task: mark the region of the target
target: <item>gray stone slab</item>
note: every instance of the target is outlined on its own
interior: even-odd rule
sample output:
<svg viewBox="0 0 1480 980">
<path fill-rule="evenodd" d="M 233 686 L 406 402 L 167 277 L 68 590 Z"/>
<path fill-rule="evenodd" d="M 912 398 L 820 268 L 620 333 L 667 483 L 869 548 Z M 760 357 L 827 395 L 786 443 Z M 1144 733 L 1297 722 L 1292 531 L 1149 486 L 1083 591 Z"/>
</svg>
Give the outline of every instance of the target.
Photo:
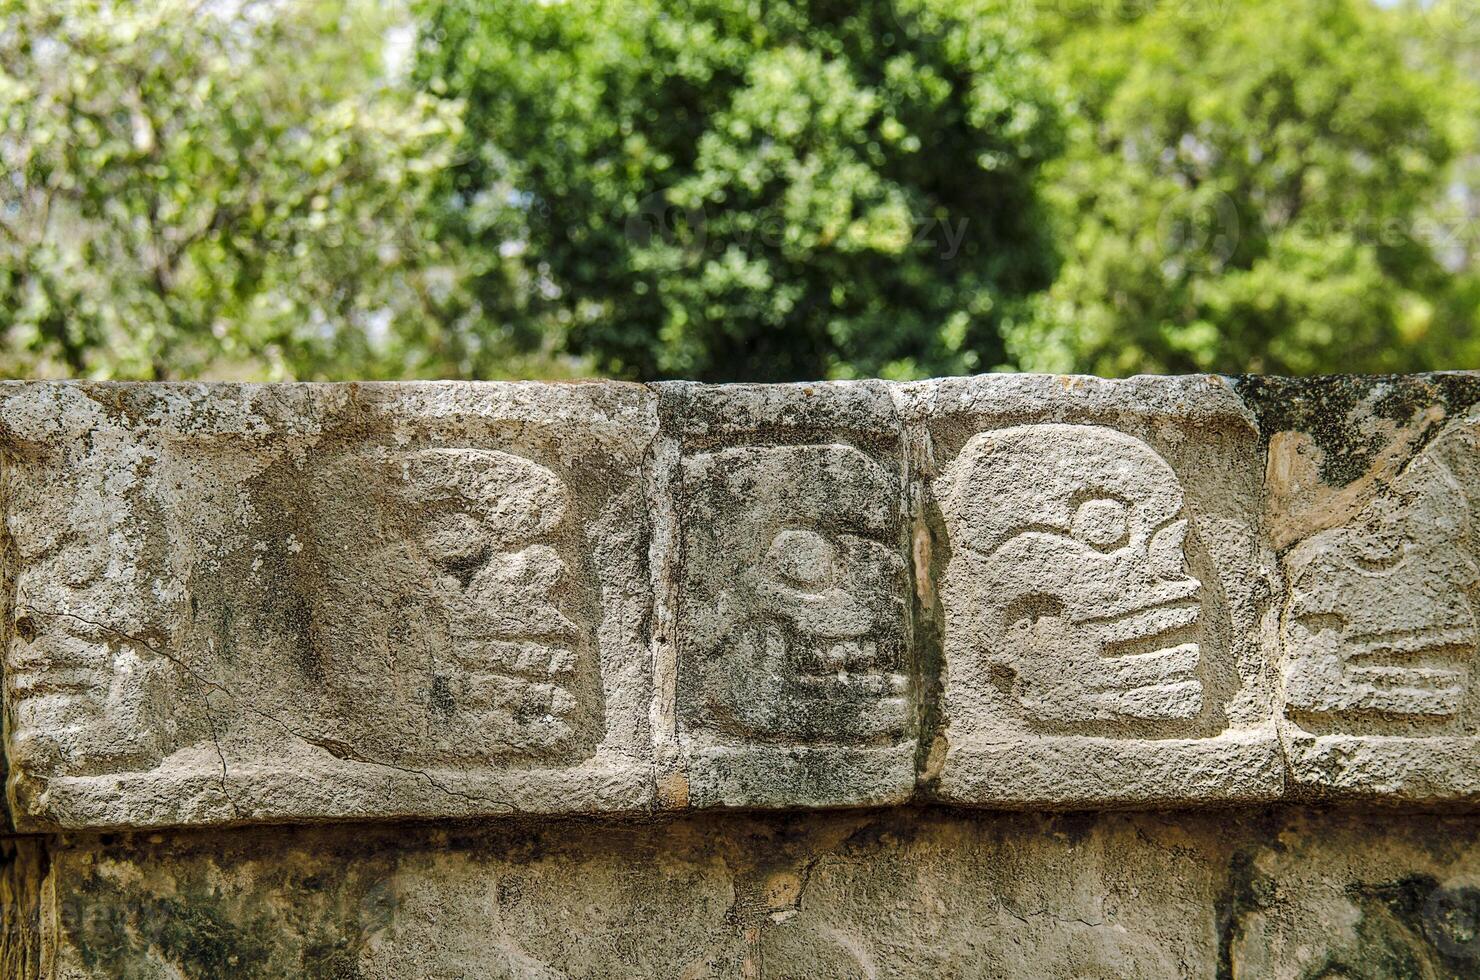
<svg viewBox="0 0 1480 980">
<path fill-rule="evenodd" d="M 590 977 L 787 980 L 855 980 L 862 977 L 1109 978 L 1472 977 L 1480 968 L 1475 916 L 1480 907 L 1480 827 L 1461 816 L 1328 812 L 1041 814 L 896 809 L 870 812 L 787 814 L 704 814 L 641 824 L 517 818 L 482 826 L 265 828 L 0 842 L 0 882 L 27 881 L 0 910 L 0 934 L 13 976 L 54 978 L 303 977 L 427 980 Z"/>
<path fill-rule="evenodd" d="M 679 557 L 673 578 L 677 629 L 674 733 L 683 795 L 690 806 L 813 806 L 900 802 L 913 792 L 918 704 L 908 541 L 908 505 L 901 433 L 888 385 L 869 382 L 765 387 L 664 385 L 664 434 L 674 440 L 672 494 L 676 507 Z"/>
<path fill-rule="evenodd" d="M 1480 377 L 1438 375 L 1383 379 L 1082 378 L 1038 376 L 764 386 L 573 384 L 132 385 L 40 382 L 0 384 L 0 490 L 7 827 L 30 831 L 540 813 L 620 814 L 714 807 L 806 809 L 937 800 L 985 807 L 1160 807 L 1325 797 L 1464 804 L 1480 798 L 1480 687 L 1472 676 L 1480 631 Z"/>
<path fill-rule="evenodd" d="M 1267 526 L 1281 556 L 1285 587 L 1281 611 L 1281 730 L 1295 794 L 1303 796 L 1364 796 L 1391 801 L 1459 801 L 1480 799 L 1480 684 L 1476 684 L 1480 561 L 1480 377 L 1455 375 L 1396 379 L 1331 379 L 1316 383 L 1266 381 L 1250 394 L 1269 420 Z"/>
<path fill-rule="evenodd" d="M 537 811 L 627 811 L 647 806 L 652 795 L 651 687 L 646 627 L 650 609 L 644 460 L 656 431 L 655 400 L 639 385 L 140 386 L 9 384 L 0 393 L 12 624 L 5 654 L 11 794 L 21 828 L 100 827 Z"/>
<path fill-rule="evenodd" d="M 920 383 L 901 389 L 907 425 L 917 430 L 935 569 L 941 703 L 935 738 L 921 777 L 939 799 L 980 805 L 1069 807 L 1246 802 L 1277 798 L 1284 785 L 1269 673 L 1274 624 L 1266 609 L 1273 582 L 1273 553 L 1259 542 L 1260 440 L 1252 417 L 1226 380 L 1210 377 L 1116 381 L 1082 378 L 994 376 Z"/>
</svg>

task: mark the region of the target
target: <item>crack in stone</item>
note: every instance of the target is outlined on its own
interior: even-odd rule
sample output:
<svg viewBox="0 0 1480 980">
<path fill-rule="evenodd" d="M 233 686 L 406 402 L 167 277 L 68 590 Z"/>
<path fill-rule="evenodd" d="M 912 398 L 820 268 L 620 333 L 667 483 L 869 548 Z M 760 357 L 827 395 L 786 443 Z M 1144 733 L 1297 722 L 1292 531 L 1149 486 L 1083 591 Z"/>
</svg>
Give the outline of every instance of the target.
<svg viewBox="0 0 1480 980">
<path fill-rule="evenodd" d="M 1103 928 L 1108 924 L 1104 921 L 1091 921 L 1080 916 L 1065 916 L 1054 914 L 1046 907 L 1018 912 L 1003 906 L 1002 910 L 1008 915 L 1025 925 L 1029 925 L 1031 919 L 1047 919 L 1052 922 L 1065 925 L 1072 924 L 1082 925 L 1089 928 Z"/>
<path fill-rule="evenodd" d="M 185 661 L 147 639 L 73 613 L 21 605 L 17 610 L 25 615 L 72 619 L 142 647 L 172 663 L 208 691 L 216 691 L 245 710 L 275 725 L 288 734 L 325 751 L 342 760 L 381 767 L 414 775 L 424 780 L 434 788 L 448 796 L 462 799 L 480 806 L 497 806 L 510 813 L 518 812 L 518 807 L 508 801 L 489 798 L 453 789 L 423 770 L 371 758 L 334 739 L 320 739 L 297 730 L 282 720 L 259 708 L 218 682 L 206 677 Z M 207 694 L 203 698 L 206 715 L 216 753 L 221 761 L 223 794 L 239 819 L 243 814 L 225 788 L 226 768 Z"/>
<path fill-rule="evenodd" d="M 210 691 L 200 687 L 202 708 L 210 730 L 213 747 L 219 761 L 221 770 L 220 787 L 223 795 L 234 814 L 239 819 L 243 816 L 242 812 L 231 795 L 228 784 L 228 773 L 226 760 L 220 745 L 218 730 L 215 721 L 215 717 L 210 705 Z"/>
<path fill-rule="evenodd" d="M 797 896 L 794 905 L 795 911 L 801 912 L 805 895 L 815 867 L 823 859 L 824 855 L 816 855 L 809 859 L 803 866 L 799 875 L 799 883 Z"/>
</svg>

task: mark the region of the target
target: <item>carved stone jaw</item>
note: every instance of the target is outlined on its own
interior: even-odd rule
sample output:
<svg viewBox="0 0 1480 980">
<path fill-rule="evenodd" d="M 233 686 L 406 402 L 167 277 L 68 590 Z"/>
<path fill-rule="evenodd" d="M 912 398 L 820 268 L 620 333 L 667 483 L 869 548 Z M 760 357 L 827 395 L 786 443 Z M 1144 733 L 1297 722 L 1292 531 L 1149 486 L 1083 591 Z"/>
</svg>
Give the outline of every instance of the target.
<svg viewBox="0 0 1480 980">
<path fill-rule="evenodd" d="M 910 683 L 904 662 L 906 565 L 896 543 L 898 479 L 861 450 L 841 443 L 788 446 L 734 448 L 696 456 L 687 463 L 692 505 L 706 516 L 704 529 L 690 528 L 689 555 L 693 571 L 687 608 L 690 695 L 684 696 L 692 723 L 741 738 L 788 744 L 868 745 L 892 742 L 905 733 L 911 722 Z"/>
<path fill-rule="evenodd" d="M 829 541 L 813 533 L 782 530 L 774 537 L 769 559 L 742 576 L 744 587 L 723 599 L 721 605 L 746 609 L 749 622 L 740 623 L 721 645 L 722 655 L 710 665 L 712 709 L 737 729 L 804 740 L 824 738 L 875 741 L 900 735 L 909 725 L 909 676 L 898 670 L 899 650 L 889 648 L 903 613 L 901 601 L 889 588 L 903 573 L 903 559 L 876 542 L 844 533 Z M 814 553 L 826 553 L 826 560 L 800 578 L 793 557 L 802 545 Z"/>
<path fill-rule="evenodd" d="M 1202 684 L 1197 674 L 1201 648 L 1196 638 L 1200 618 L 1195 579 L 1179 590 L 1167 590 L 1177 598 L 1109 618 L 1083 615 L 1083 610 L 1040 598 L 1037 614 L 1020 605 L 1010 612 L 1017 618 L 1004 622 L 992 663 L 1015 692 L 1027 712 L 1039 720 L 1062 723 L 1127 720 L 1183 720 L 1196 717 L 1204 707 Z M 1045 650 L 1055 651 L 1051 663 L 1044 655 Z"/>
<path fill-rule="evenodd" d="M 360 494 L 366 504 L 358 541 L 319 540 L 318 552 L 331 558 L 331 594 L 318 602 L 317 621 L 336 649 L 360 658 L 369 693 L 408 735 L 414 730 L 436 743 L 435 752 L 453 757 L 536 752 L 569 743 L 578 733 L 579 699 L 571 692 L 583 661 L 582 630 L 561 606 L 570 568 L 551 540 L 569 509 L 569 488 L 552 470 L 511 453 L 473 448 L 398 449 L 378 447 L 344 458 L 324 475 L 325 507 L 334 505 L 336 495 Z M 404 676 L 389 687 L 372 679 L 385 669 L 378 656 Z M 362 575 L 384 584 L 381 590 L 365 590 Z"/>
<path fill-rule="evenodd" d="M 759 570 L 749 577 L 760 615 L 773 621 L 767 629 L 767 645 L 783 644 L 790 648 L 784 658 L 793 666 L 800 682 L 825 691 L 831 681 L 842 687 L 874 688 L 881 694 L 904 694 L 905 676 L 892 670 L 893 658 L 881 655 L 878 635 L 890 633 L 901 609 L 890 588 L 903 572 L 903 562 L 895 553 L 871 540 L 844 534 L 832 542 L 812 532 L 785 530 L 777 533 Z"/>
<path fill-rule="evenodd" d="M 134 639 L 61 615 L 28 611 L 21 621 L 35 626 L 36 634 L 12 638 L 5 677 L 12 715 L 11 763 L 74 776 L 113 769 L 128 771 L 156 765 L 166 752 L 168 736 L 156 722 L 152 704 L 169 691 L 169 666 Z"/>
</svg>

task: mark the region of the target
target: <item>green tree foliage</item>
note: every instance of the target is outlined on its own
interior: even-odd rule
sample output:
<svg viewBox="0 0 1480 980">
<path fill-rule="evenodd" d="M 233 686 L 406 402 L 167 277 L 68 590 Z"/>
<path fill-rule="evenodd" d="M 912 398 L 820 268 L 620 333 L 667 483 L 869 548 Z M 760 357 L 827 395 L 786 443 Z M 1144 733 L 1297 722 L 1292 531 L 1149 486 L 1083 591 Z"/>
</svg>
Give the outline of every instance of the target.
<svg viewBox="0 0 1480 980">
<path fill-rule="evenodd" d="M 429 199 L 460 135 L 459 105 L 388 84 L 379 58 L 388 21 L 372 3 L 334 2 L 216 4 L 194 0 L 0 0 L 0 153 L 8 176 L 0 190 L 0 364 L 5 373 L 160 378 L 200 375 L 307 377 L 478 373 L 480 338 L 459 327 L 470 308 L 462 291 L 463 259 L 436 244 Z"/>
<path fill-rule="evenodd" d="M 1398 16 L 1359 0 L 1241 0 L 1227 3 L 1145 5 L 1143 17 L 1061 18 L 1054 70 L 1076 92 L 1070 149 L 1047 173 L 1063 255 L 1063 268 L 1032 319 L 1008 327 L 1009 349 L 1016 363 L 1032 370 L 1081 370 L 1110 375 L 1138 372 L 1259 371 L 1293 374 L 1476 366 L 1474 286 L 1443 265 L 1455 227 L 1441 208 L 1466 137 L 1458 125 L 1472 110 L 1465 86 L 1430 49 L 1406 46 Z"/>
<path fill-rule="evenodd" d="M 1480 367 L 1480 36 L 1470 0 L 597 0 L 0 0 L 0 374 L 126 377 L 481 377 L 602 371 L 622 376 L 751 379 L 927 375 L 1018 367 L 1037 370 L 1308 372 Z M 387 40 L 409 25 L 417 38 L 409 76 L 387 62 Z"/>
<path fill-rule="evenodd" d="M 525 269 L 489 280 L 496 291 L 512 278 L 530 282 L 525 315 L 567 331 L 571 346 L 619 376 L 765 380 L 858 375 L 908 376 L 987 369 L 1003 361 L 1000 326 L 1052 277 L 1052 253 L 1037 199 L 1036 172 L 1058 149 L 1057 102 L 1020 19 L 1002 4 L 977 0 L 899 0 L 865 3 L 830 0 L 566 0 L 559 2 L 454 0 L 423 4 L 427 27 L 418 71 L 429 89 L 459 97 L 467 106 L 464 155 L 454 169 L 448 237 Z"/>
</svg>

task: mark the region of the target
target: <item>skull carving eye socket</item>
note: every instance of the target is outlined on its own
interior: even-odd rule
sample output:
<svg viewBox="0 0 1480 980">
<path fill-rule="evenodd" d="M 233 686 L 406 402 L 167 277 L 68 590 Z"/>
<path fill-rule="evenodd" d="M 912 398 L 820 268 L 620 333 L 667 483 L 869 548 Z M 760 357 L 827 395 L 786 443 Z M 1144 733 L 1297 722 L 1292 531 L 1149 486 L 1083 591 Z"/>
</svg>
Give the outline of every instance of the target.
<svg viewBox="0 0 1480 980">
<path fill-rule="evenodd" d="M 1114 498 L 1105 497 L 1086 500 L 1079 505 L 1072 519 L 1071 532 L 1076 539 L 1100 551 L 1108 551 L 1120 547 L 1129 536 L 1130 516 L 1125 502 Z"/>
<path fill-rule="evenodd" d="M 1407 556 L 1410 544 L 1407 539 L 1394 540 L 1383 538 L 1371 537 L 1353 540 L 1348 556 L 1351 564 L 1361 570 L 1369 572 L 1381 572 L 1388 571 L 1398 566 Z"/>
<path fill-rule="evenodd" d="M 776 533 L 766 555 L 766 566 L 779 578 L 796 587 L 809 591 L 820 591 L 832 583 L 836 576 L 837 558 L 835 548 L 826 538 L 812 531 L 789 529 Z"/>
<path fill-rule="evenodd" d="M 1018 599 L 1008 605 L 1003 614 L 1003 624 L 1010 628 L 1025 625 L 1030 627 L 1039 625 L 1040 620 L 1051 619 L 1063 619 L 1065 615 L 1064 603 L 1058 597 L 1034 594 Z"/>
<path fill-rule="evenodd" d="M 487 563 L 491 555 L 491 547 L 482 523 L 471 515 L 458 511 L 429 516 L 415 538 L 427 560 L 442 573 L 454 577 L 466 588 L 479 569 Z"/>
<path fill-rule="evenodd" d="M 446 512 L 425 517 L 416 537 L 422 548 L 434 562 L 469 560 L 488 547 L 487 537 L 481 522 L 470 514 L 459 512 Z"/>
</svg>

